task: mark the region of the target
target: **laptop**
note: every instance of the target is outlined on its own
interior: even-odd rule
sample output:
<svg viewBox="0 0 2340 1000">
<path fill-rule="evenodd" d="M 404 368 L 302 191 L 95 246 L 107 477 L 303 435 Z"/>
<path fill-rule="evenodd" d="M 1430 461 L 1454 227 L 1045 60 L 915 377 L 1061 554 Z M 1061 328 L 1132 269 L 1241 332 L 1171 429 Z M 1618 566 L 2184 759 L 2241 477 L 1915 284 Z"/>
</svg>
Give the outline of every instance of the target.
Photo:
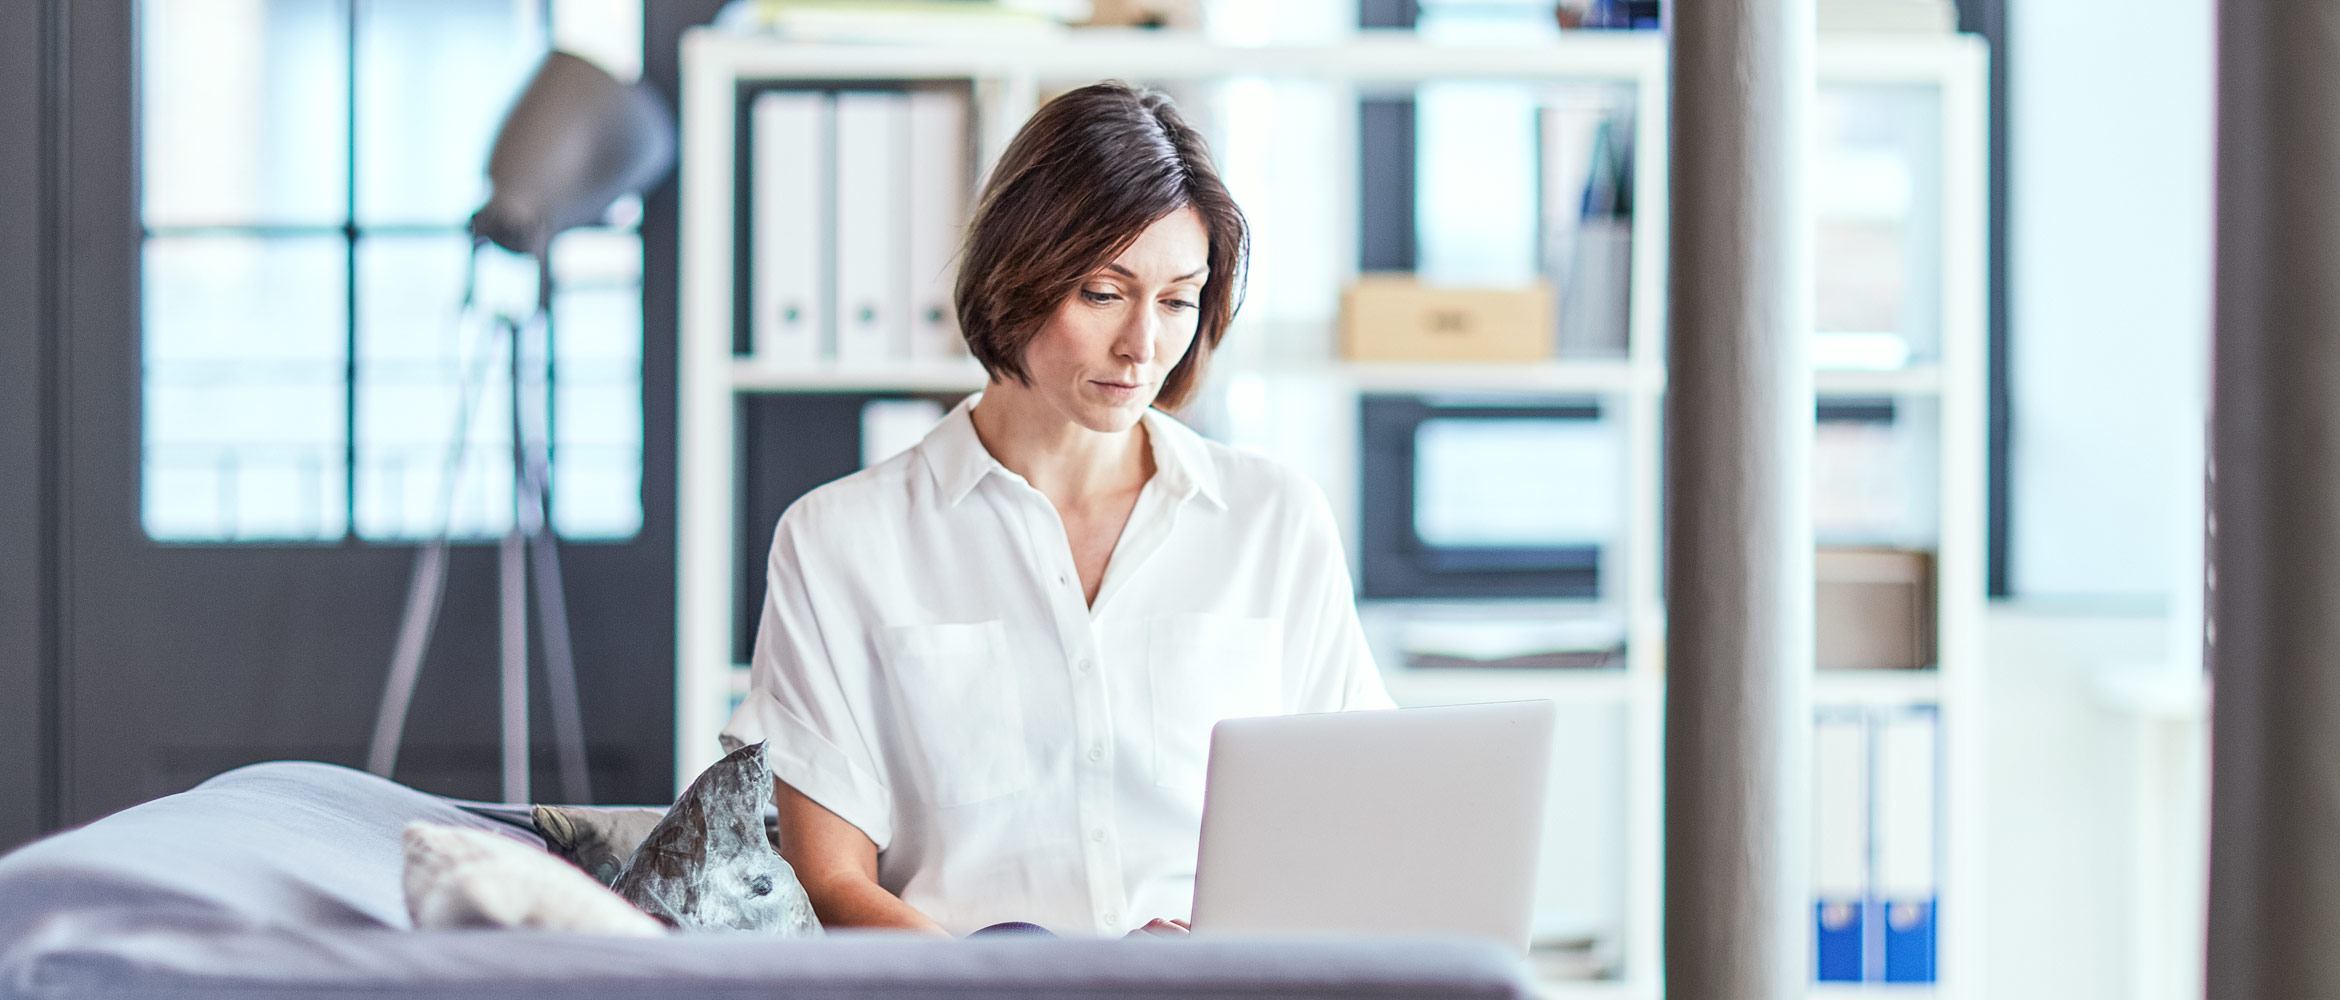
<svg viewBox="0 0 2340 1000">
<path fill-rule="evenodd" d="M 1528 947 L 1556 707 L 1550 700 L 1475 705 L 1238 719 L 1217 723 L 1210 748 L 1192 921 L 1195 935 L 1354 933 L 1383 934 L 1459 933 L 1491 938 L 1524 952 Z"/>
</svg>

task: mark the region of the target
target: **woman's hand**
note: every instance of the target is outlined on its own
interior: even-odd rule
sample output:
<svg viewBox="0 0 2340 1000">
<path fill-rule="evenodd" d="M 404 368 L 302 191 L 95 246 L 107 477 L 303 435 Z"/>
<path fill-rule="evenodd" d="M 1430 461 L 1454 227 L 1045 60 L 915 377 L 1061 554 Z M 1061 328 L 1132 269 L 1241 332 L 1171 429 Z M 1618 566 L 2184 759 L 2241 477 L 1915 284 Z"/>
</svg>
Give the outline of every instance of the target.
<svg viewBox="0 0 2340 1000">
<path fill-rule="evenodd" d="M 1182 938 L 1190 936 L 1191 930 L 1190 923 L 1184 920 L 1156 918 L 1139 928 L 1130 932 L 1125 939 L 1136 939 L 1144 937 Z"/>
</svg>

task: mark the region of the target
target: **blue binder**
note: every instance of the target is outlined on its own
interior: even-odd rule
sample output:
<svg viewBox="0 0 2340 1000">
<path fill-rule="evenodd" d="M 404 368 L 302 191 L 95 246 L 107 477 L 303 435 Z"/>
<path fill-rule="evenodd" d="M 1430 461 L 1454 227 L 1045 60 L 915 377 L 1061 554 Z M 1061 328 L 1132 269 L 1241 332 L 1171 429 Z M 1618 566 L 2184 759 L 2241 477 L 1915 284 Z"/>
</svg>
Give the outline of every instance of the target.
<svg viewBox="0 0 2340 1000">
<path fill-rule="evenodd" d="M 1932 983 L 1936 977 L 1936 941 L 1935 900 L 1899 901 L 1885 905 L 1884 934 L 1883 979 L 1888 982 Z"/>
</svg>

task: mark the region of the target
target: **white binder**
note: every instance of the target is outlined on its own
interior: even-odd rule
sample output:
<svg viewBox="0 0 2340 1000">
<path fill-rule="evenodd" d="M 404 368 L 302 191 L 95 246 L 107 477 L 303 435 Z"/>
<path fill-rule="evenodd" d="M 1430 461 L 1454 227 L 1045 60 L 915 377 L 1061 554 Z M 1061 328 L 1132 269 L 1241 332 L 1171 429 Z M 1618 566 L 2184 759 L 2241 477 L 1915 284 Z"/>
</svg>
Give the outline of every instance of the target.
<svg viewBox="0 0 2340 1000">
<path fill-rule="evenodd" d="M 1889 982 L 1932 982 L 1935 977 L 1936 936 L 1934 915 L 1938 900 L 1937 843 L 1938 712 L 1933 707 L 1914 707 L 1881 715 L 1875 730 L 1874 873 L 1873 892 L 1884 922 L 1882 979 Z"/>
<path fill-rule="evenodd" d="M 967 202 L 971 187 L 969 117 L 965 95 L 954 91 L 913 91 L 909 97 L 909 177 L 907 230 L 909 357 L 924 362 L 965 356 L 953 303 L 957 252 L 967 215 Z"/>
<path fill-rule="evenodd" d="M 907 185 L 908 96 L 898 92 L 845 92 L 836 97 L 836 225 L 836 361 L 843 366 L 869 366 L 900 362 L 908 357 L 906 226 L 904 220 Z"/>
<path fill-rule="evenodd" d="M 1813 782 L 1812 868 L 1815 926 L 1815 980 L 1861 982 L 1868 968 L 1866 923 L 1869 889 L 1870 835 L 1869 739 L 1866 713 L 1859 709 L 1835 709 L 1818 712 L 1812 743 Z"/>
<path fill-rule="evenodd" d="M 751 348 L 758 361 L 795 368 L 819 363 L 828 334 L 828 309 L 825 259 L 829 242 L 828 212 L 829 100 L 816 91 L 769 91 L 755 98 L 750 113 L 751 170 Z"/>
</svg>

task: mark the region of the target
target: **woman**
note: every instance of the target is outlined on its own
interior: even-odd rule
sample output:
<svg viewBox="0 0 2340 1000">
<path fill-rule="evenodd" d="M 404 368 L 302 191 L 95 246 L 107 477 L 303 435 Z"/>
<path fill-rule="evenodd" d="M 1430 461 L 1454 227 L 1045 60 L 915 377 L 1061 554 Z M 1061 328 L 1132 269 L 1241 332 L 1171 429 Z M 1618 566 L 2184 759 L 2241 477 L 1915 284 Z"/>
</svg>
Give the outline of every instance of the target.
<svg viewBox="0 0 2340 1000">
<path fill-rule="evenodd" d="M 965 239 L 956 306 L 969 349 L 989 373 L 988 385 L 903 455 L 813 491 L 785 512 L 775 536 L 749 694 L 722 733 L 728 747 L 767 740 L 785 852 L 825 924 L 960 932 L 1025 920 L 1064 934 L 1180 933 L 1190 906 L 1209 729 L 1224 717 L 1388 706 L 1356 620 L 1348 575 L 1329 508 L 1311 483 L 1267 460 L 1206 441 L 1165 414 L 1192 394 L 1234 311 L 1245 255 L 1245 225 L 1195 133 L 1164 96 L 1108 82 L 1052 100 L 1022 130 L 997 164 Z"/>
</svg>

